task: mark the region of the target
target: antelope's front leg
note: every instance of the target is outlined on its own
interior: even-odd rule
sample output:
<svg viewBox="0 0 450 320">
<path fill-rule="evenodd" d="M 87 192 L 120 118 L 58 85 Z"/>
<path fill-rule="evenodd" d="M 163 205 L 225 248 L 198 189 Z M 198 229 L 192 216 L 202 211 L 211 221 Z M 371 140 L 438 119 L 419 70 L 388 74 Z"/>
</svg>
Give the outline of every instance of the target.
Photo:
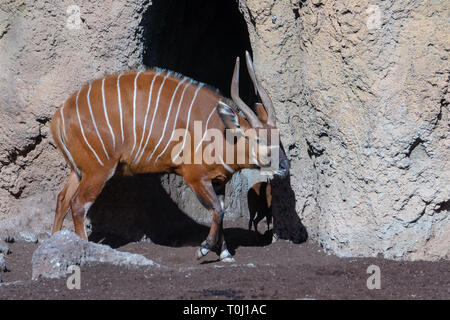
<svg viewBox="0 0 450 320">
<path fill-rule="evenodd" d="M 197 251 L 197 258 L 199 259 L 207 255 L 218 243 L 220 246 L 220 259 L 224 261 L 228 261 L 232 258 L 226 247 L 223 234 L 223 217 L 224 213 L 223 202 L 219 200 L 224 198 L 221 196 L 218 197 L 210 181 L 202 181 L 190 182 L 186 181 L 191 187 L 201 202 L 212 214 L 212 219 L 210 231 L 205 241 L 204 240 Z"/>
<path fill-rule="evenodd" d="M 222 214 L 219 218 L 220 218 L 219 225 L 219 240 L 218 244 L 220 248 L 220 260 L 226 262 L 234 262 L 234 260 L 230 252 L 228 251 L 227 246 L 225 240 L 223 226 L 223 217 L 225 213 L 224 204 L 224 197 L 225 189 L 223 188 L 218 196 L 219 201 L 221 206 Z"/>
<path fill-rule="evenodd" d="M 211 224 L 210 231 L 206 239 L 201 243 L 200 247 L 197 251 L 197 258 L 199 259 L 203 257 L 208 254 L 210 250 L 212 250 L 215 246 L 219 244 L 220 229 L 222 217 L 222 212 L 215 209 L 211 209 L 212 216 L 212 220 Z"/>
</svg>

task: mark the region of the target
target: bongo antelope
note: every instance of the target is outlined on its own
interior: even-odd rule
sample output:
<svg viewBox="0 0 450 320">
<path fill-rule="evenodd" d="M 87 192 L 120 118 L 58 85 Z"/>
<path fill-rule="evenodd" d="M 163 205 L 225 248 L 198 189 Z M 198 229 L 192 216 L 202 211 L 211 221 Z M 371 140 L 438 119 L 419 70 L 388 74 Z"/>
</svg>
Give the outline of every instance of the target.
<svg viewBox="0 0 450 320">
<path fill-rule="evenodd" d="M 71 209 L 75 230 L 78 235 L 87 240 L 84 221 L 90 207 L 100 193 L 104 185 L 115 173 L 126 174 L 173 172 L 182 176 L 201 202 L 212 213 L 212 222 L 208 236 L 197 251 L 197 257 L 201 258 L 214 248 L 219 250 L 221 260 L 232 260 L 223 237 L 224 191 L 226 182 L 230 180 L 233 174 L 244 168 L 259 168 L 267 165 L 267 159 L 273 150 L 279 148 L 279 168 L 276 174 L 283 176 L 288 175 L 289 163 L 279 143 L 272 145 L 270 133 L 263 137 L 259 134 L 261 129 L 277 132 L 273 104 L 265 89 L 261 86 L 255 74 L 250 56 L 246 51 L 247 67 L 257 93 L 263 102 L 256 104 L 256 114 L 239 98 L 239 59 L 237 57 L 231 85 L 232 100 L 222 96 L 217 92 L 189 78 L 164 70 L 132 71 L 109 76 L 90 82 L 71 95 L 67 101 L 55 112 L 51 122 L 51 130 L 53 138 L 71 169 L 68 181 L 58 196 L 52 233 L 60 230 L 67 211 Z M 206 138 L 208 129 L 218 129 L 224 136 L 226 129 L 233 130 L 237 137 L 232 141 L 225 141 L 223 148 L 230 146 L 235 149 L 239 142 L 243 142 L 245 147 L 244 162 L 226 161 L 220 156 L 221 150 L 215 150 L 215 163 L 178 161 L 185 153 L 193 156 L 212 143 Z M 186 141 L 193 131 L 195 121 L 200 121 L 204 125 L 202 138 L 196 146 Z M 181 131 L 184 139 L 180 149 L 175 150 L 181 143 L 173 139 L 175 131 Z M 258 143 L 258 152 L 249 152 L 249 143 Z"/>
</svg>

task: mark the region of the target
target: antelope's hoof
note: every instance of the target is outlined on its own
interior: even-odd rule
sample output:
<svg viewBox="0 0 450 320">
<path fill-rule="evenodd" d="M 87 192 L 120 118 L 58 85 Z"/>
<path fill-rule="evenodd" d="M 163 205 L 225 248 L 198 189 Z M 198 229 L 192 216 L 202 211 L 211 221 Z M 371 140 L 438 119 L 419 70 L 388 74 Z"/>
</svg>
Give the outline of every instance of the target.
<svg viewBox="0 0 450 320">
<path fill-rule="evenodd" d="M 208 254 L 209 251 L 210 250 L 204 247 L 200 247 L 197 251 L 197 255 L 196 253 L 197 259 L 200 259 Z"/>
<path fill-rule="evenodd" d="M 226 262 L 235 262 L 234 258 L 232 256 L 228 250 L 226 249 L 222 251 L 219 258 L 220 258 L 221 261 Z"/>
<path fill-rule="evenodd" d="M 279 237 L 277 234 L 273 233 L 272 238 L 272 243 L 274 243 L 278 241 Z"/>
</svg>

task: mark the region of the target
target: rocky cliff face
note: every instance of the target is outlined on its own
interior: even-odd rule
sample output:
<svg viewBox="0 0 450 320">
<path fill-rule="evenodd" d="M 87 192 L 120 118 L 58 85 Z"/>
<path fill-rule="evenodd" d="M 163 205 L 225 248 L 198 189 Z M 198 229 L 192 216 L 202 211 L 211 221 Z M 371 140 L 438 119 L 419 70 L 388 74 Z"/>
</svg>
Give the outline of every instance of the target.
<svg viewBox="0 0 450 320">
<path fill-rule="evenodd" d="M 449 205 L 450 193 L 448 104 L 449 62 L 449 4 L 441 1 L 386 1 L 374 4 L 370 1 L 264 1 L 248 0 L 239 2 L 247 21 L 259 74 L 275 99 L 286 147 L 289 151 L 293 167 L 291 181 L 296 197 L 296 208 L 311 237 L 318 240 L 324 247 L 341 256 L 365 255 L 370 256 L 381 254 L 388 258 L 419 259 L 450 258 L 450 226 Z"/>
<path fill-rule="evenodd" d="M 190 64 L 183 61 L 177 65 L 170 65 L 171 59 L 154 51 L 152 46 L 170 53 L 174 48 L 163 48 L 171 36 L 156 28 L 179 21 L 164 22 L 172 9 L 182 10 L 178 3 L 171 3 L 169 7 L 161 1 L 153 7 L 148 0 L 122 1 L 106 1 L 101 3 L 61 1 L 56 4 L 52 1 L 42 0 L 32 2 L 10 0 L 0 3 L 0 227 L 0 238 L 11 238 L 35 241 L 49 236 L 53 219 L 56 196 L 67 179 L 68 167 L 53 143 L 49 130 L 49 120 L 56 109 L 74 91 L 81 85 L 95 78 L 123 70 L 145 67 L 147 59 L 151 64 L 183 71 Z M 181 178 L 172 175 L 163 177 L 142 177 L 113 179 L 90 212 L 92 219 L 91 226 L 101 234 L 116 233 L 135 240 L 148 236 L 149 230 L 154 238 L 166 243 L 168 238 L 176 242 L 176 237 L 166 237 L 163 232 L 171 225 L 171 235 L 197 224 L 186 213 L 199 222 L 209 222 L 210 216 Z M 234 219 L 246 211 L 246 180 L 236 176 L 233 183 L 234 187 L 227 190 L 227 218 Z M 181 32 L 177 29 L 170 44 L 176 47 L 178 38 L 190 32 L 197 36 L 206 29 L 206 24 L 201 31 L 192 24 L 191 31 Z M 193 77 L 201 76 L 203 81 L 211 82 L 210 72 L 193 73 L 191 68 L 187 68 Z M 205 8 L 205 13 L 213 13 L 219 9 L 210 5 Z M 64 227 L 72 228 L 69 215 Z M 215 86 L 225 82 L 221 76 Z M 185 47 L 189 48 L 190 43 L 185 39 Z M 240 15 L 235 4 L 235 14 Z M 241 16 L 243 28 L 245 23 Z"/>
<path fill-rule="evenodd" d="M 278 220 L 274 228 L 284 238 L 298 239 L 304 236 L 302 226 L 306 227 L 310 238 L 319 242 L 330 252 L 343 256 L 374 256 L 379 254 L 395 259 L 450 259 L 450 218 L 449 121 L 449 4 L 444 1 L 389 0 L 384 2 L 315 0 L 241 0 L 236 3 L 246 24 L 257 73 L 274 100 L 283 142 L 292 166 L 290 181 L 282 183 L 275 195 Z M 48 233 L 53 215 L 55 197 L 67 175 L 67 167 L 49 137 L 48 122 L 55 109 L 82 83 L 104 74 L 142 66 L 146 60 L 169 61 L 150 54 L 153 47 L 163 50 L 154 37 L 147 38 L 153 19 L 162 19 L 149 14 L 154 6 L 158 15 L 168 8 L 157 1 L 105 1 L 100 5 L 81 0 L 72 8 L 72 2 L 26 1 L 6 0 L 0 7 L 0 235 L 35 239 Z M 147 225 L 136 212 L 150 210 L 152 201 L 164 198 L 170 205 L 159 207 L 161 211 L 171 209 L 177 217 L 180 209 L 198 221 L 207 221 L 208 216 L 179 178 L 169 177 L 160 178 L 143 177 L 129 181 L 130 188 L 124 187 L 123 180 L 113 181 L 106 189 L 111 194 L 121 194 L 120 200 L 112 199 L 104 191 L 98 204 L 92 208 L 94 230 L 134 232 L 139 238 L 146 232 L 132 228 Z M 235 178 L 229 191 L 231 217 L 246 215 L 245 193 L 249 183 L 245 175 Z M 203 42 L 209 53 L 222 42 L 209 43 L 201 36 L 208 28 L 186 28 L 186 18 L 170 21 L 201 37 L 194 47 L 184 44 L 185 57 L 192 59 Z M 126 223 L 106 224 L 120 215 L 127 216 Z M 223 10 L 219 5 L 209 4 L 208 13 Z M 145 187 L 150 184 L 155 198 L 147 197 Z M 172 32 L 170 40 L 176 44 L 177 32 Z M 221 29 L 217 37 L 226 38 L 226 33 Z M 176 6 L 186 6 L 182 0 Z"/>
<path fill-rule="evenodd" d="M 98 8 L 97 4 L 84 1 L 78 6 L 72 6 L 72 2 L 67 1 L 57 2 L 41 0 L 32 2 L 8 0 L 0 4 L 0 181 L 0 216 L 4 236 L 13 236 L 21 233 L 25 238 L 30 236 L 34 239 L 36 234 L 48 232 L 56 195 L 67 175 L 67 167 L 52 141 L 49 131 L 49 120 L 56 109 L 67 98 L 68 94 L 84 83 L 107 72 L 115 72 L 122 69 L 135 68 L 141 64 L 143 46 L 139 37 L 139 29 L 140 15 L 147 5 L 145 1 L 106 1 L 102 4 L 109 10 Z"/>
</svg>

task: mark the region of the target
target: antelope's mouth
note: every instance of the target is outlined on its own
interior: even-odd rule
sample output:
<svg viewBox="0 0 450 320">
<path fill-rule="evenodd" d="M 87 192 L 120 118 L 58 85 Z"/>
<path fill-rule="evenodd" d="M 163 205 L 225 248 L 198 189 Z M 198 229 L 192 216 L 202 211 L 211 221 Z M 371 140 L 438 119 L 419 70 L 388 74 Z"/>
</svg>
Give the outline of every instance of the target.
<svg viewBox="0 0 450 320">
<path fill-rule="evenodd" d="M 280 145 L 280 157 L 279 168 L 275 173 L 278 177 L 282 178 L 282 179 L 287 177 L 289 174 L 290 167 L 290 163 L 285 153 L 284 149 L 282 145 Z"/>
<path fill-rule="evenodd" d="M 280 161 L 280 165 L 279 169 L 274 173 L 280 178 L 285 178 L 289 175 L 290 165 L 288 159 L 284 159 Z"/>
</svg>

